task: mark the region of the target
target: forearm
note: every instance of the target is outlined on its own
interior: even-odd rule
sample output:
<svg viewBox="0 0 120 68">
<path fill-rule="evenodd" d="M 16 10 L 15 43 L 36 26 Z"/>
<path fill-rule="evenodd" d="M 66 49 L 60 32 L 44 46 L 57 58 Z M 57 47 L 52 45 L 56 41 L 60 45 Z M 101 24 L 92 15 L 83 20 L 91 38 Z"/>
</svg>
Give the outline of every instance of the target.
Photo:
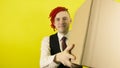
<svg viewBox="0 0 120 68">
<path fill-rule="evenodd" d="M 54 61 L 55 57 L 55 55 L 53 55 L 51 56 L 41 57 L 40 63 L 40 67 L 43 68 L 56 68 L 60 65 Z"/>
<path fill-rule="evenodd" d="M 43 68 L 57 68 L 55 67 L 59 65 L 60 64 L 56 64 L 54 61 L 55 55 L 51 55 L 50 51 L 49 38 L 50 37 L 45 37 L 42 41 L 41 48 L 40 53 L 41 51 L 41 53 L 40 57 L 41 55 L 40 60 L 40 67 Z"/>
</svg>

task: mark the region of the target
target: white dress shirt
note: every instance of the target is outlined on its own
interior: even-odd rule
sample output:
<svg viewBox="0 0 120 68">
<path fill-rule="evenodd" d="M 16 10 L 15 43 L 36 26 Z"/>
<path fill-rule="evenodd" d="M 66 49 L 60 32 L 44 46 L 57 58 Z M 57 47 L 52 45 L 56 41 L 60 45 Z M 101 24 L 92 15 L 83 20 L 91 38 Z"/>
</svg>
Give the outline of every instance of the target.
<svg viewBox="0 0 120 68">
<path fill-rule="evenodd" d="M 40 68 L 56 68 L 60 65 L 54 62 L 55 55 L 51 55 L 50 50 L 49 37 L 45 37 L 42 41 L 41 46 L 41 53 L 40 64 Z M 63 36 L 67 37 L 66 44 L 68 44 L 68 34 L 64 35 L 62 35 L 62 34 L 58 32 L 57 34 L 59 42 L 61 52 L 62 50 L 62 45 L 61 44 L 62 40 L 61 40 Z"/>
</svg>

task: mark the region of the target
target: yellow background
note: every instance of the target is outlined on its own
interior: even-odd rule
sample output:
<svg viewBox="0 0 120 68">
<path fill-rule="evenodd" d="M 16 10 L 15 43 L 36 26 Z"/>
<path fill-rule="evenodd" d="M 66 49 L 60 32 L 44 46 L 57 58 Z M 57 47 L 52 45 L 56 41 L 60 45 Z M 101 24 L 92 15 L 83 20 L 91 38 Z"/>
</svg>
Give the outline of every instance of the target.
<svg viewBox="0 0 120 68">
<path fill-rule="evenodd" d="M 50 26 L 50 22 L 48 18 L 48 16 L 51 10 L 57 6 L 63 6 L 69 8 L 70 14 L 71 12 L 71 16 L 73 19 L 75 11 L 77 10 L 84 1 L 85 0 L 0 0 L 0 68 L 39 68 L 40 50 L 40 44 L 43 37 L 51 34 L 54 33 L 54 32 Z"/>
<path fill-rule="evenodd" d="M 41 41 L 44 36 L 47 36 L 55 32 L 50 27 L 50 22 L 48 18 L 49 12 L 54 8 L 57 6 L 63 6 L 68 8 L 70 12 L 72 19 L 74 18 L 74 14 L 79 7 L 83 4 L 84 0 L 0 0 L 0 68 L 39 68 L 40 50 L 40 45 Z M 120 0 L 115 0 L 119 2 L 120 2 Z"/>
<path fill-rule="evenodd" d="M 115 0 L 115 1 L 120 3 L 120 0 Z"/>
</svg>

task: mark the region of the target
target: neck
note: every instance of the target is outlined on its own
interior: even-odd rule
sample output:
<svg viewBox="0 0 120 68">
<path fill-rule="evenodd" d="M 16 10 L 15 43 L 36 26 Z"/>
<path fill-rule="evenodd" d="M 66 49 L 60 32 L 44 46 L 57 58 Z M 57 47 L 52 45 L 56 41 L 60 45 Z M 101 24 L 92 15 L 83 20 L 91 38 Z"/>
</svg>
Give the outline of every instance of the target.
<svg viewBox="0 0 120 68">
<path fill-rule="evenodd" d="M 65 32 L 59 32 L 60 34 L 65 35 L 69 32 L 67 31 Z"/>
</svg>

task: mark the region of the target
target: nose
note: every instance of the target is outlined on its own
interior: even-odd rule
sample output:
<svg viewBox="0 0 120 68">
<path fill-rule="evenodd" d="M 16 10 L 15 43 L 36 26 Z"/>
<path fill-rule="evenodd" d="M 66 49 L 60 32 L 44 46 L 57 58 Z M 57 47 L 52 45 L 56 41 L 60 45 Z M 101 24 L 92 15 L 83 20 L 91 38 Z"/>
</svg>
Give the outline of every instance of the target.
<svg viewBox="0 0 120 68">
<path fill-rule="evenodd" d="M 62 18 L 60 21 L 61 24 L 64 24 L 65 22 Z"/>
</svg>

